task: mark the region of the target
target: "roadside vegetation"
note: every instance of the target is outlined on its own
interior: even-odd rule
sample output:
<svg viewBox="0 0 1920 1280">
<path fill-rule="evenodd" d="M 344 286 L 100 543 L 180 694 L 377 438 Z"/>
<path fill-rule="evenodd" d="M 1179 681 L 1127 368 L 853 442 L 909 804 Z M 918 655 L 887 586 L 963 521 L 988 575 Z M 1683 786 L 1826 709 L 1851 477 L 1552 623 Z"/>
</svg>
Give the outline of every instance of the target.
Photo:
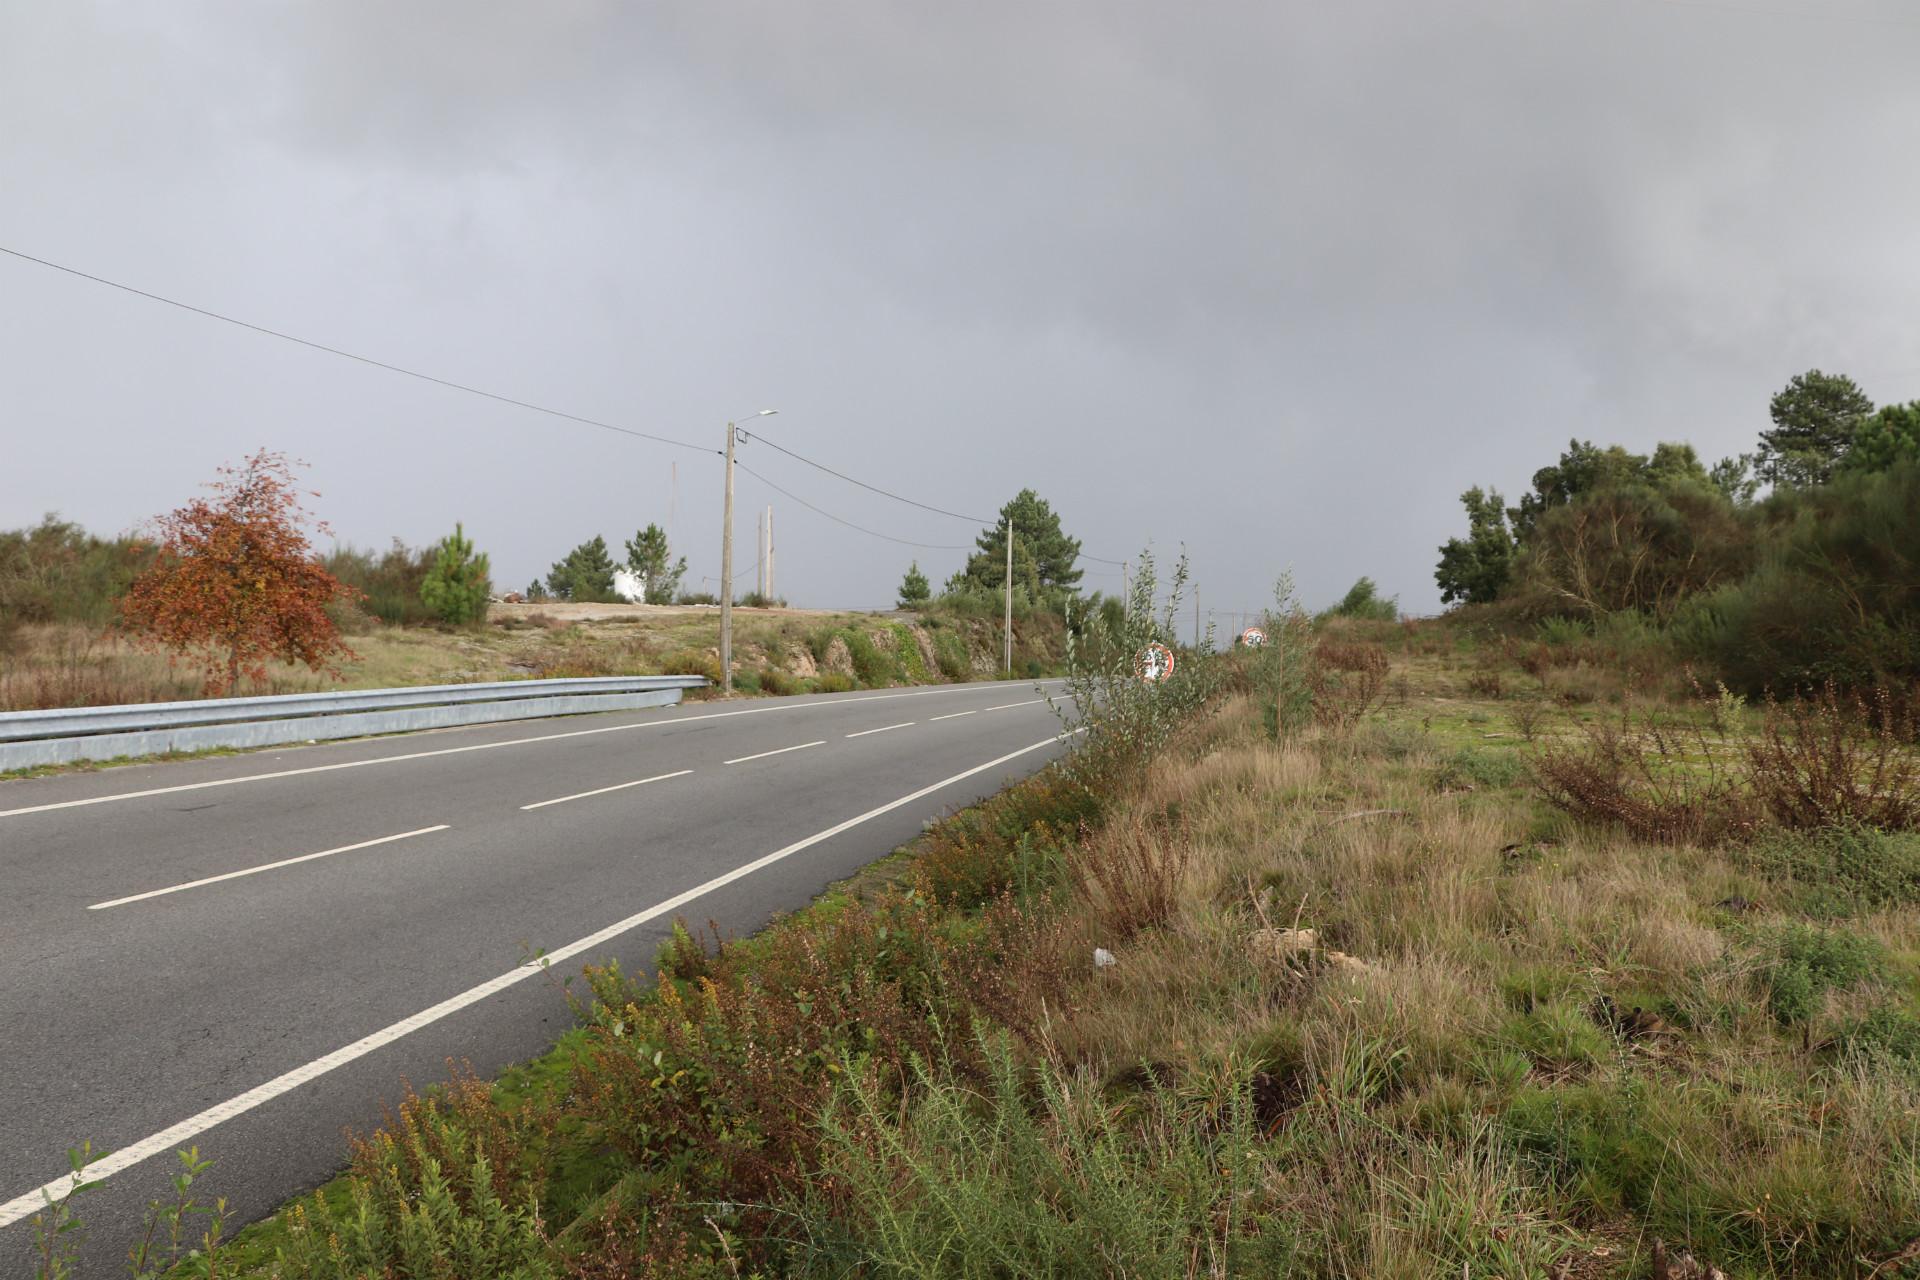
<svg viewBox="0 0 1920 1280">
<path fill-rule="evenodd" d="M 177 700 L 234 693 L 280 693 L 563 676 L 703 674 L 718 681 L 718 619 L 700 608 L 716 597 L 681 590 L 687 560 L 673 557 L 663 530 L 650 523 L 625 543 L 626 560 L 617 563 L 600 536 L 579 545 L 528 591 L 495 600 L 488 557 L 460 525 L 432 547 L 316 551 L 309 534 L 325 531 L 302 506 L 291 462 L 264 451 L 218 474 L 209 494 L 163 517 L 145 535 L 103 539 L 52 515 L 31 528 L 0 532 L 0 711 Z M 1003 674 L 1005 530 L 1000 525 L 981 534 L 981 549 L 937 596 L 914 565 L 900 601 L 907 618 L 796 609 L 753 592 L 737 600 L 735 688 L 745 693 L 790 694 L 998 677 Z M 1016 520 L 1012 675 L 1030 678 L 1061 673 L 1071 632 L 1120 604 L 1078 594 L 1078 543 L 1065 536 L 1047 503 L 1025 490 L 1002 513 Z M 616 589 L 616 574 L 626 588 L 680 607 L 627 610 Z"/>
<path fill-rule="evenodd" d="M 753 938 L 717 940 L 686 923 L 646 975 L 590 968 L 567 988 L 579 1020 L 551 1055 L 490 1084 L 463 1077 L 400 1104 L 387 1126 L 352 1143 L 347 1175 L 218 1252 L 220 1274 L 264 1276 L 1403 1277 L 1920 1276 L 1920 761 L 1901 689 L 1822 690 L 1806 700 L 1749 700 L 1691 672 L 1638 630 L 1496 631 L 1473 613 L 1419 623 L 1300 611 L 1283 582 L 1264 648 L 1214 658 L 1179 648 L 1175 680 L 1148 687 L 1133 677 L 1131 654 L 1173 628 L 1152 610 L 1152 562 L 1142 593 L 1074 636 L 1074 686 L 1097 709 L 1064 762 L 932 829 L 911 847 Z"/>
</svg>

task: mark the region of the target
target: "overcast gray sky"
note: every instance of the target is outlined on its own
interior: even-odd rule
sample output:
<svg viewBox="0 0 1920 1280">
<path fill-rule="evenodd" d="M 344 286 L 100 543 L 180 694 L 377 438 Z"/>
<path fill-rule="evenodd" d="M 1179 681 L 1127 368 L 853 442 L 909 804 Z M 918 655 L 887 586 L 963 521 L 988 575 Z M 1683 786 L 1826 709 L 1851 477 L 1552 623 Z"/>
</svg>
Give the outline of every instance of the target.
<svg viewBox="0 0 1920 1280">
<path fill-rule="evenodd" d="M 777 405 L 767 435 L 856 476 L 945 508 L 989 514 L 1022 486 L 1041 491 L 1097 556 L 1187 545 L 1205 604 L 1256 608 L 1288 564 L 1315 605 L 1367 573 L 1417 611 L 1435 610 L 1434 547 L 1459 526 L 1457 494 L 1473 482 L 1515 491 L 1573 435 L 1641 447 L 1684 437 L 1710 458 L 1750 447 L 1772 390 L 1811 365 L 1851 373 L 1880 402 L 1920 398 L 1920 15 L 1909 0 L 1352 0 L 1194 5 L 1107 0 L 1001 3 L 100 3 L 0 0 L 0 244 L 314 339 L 571 412 L 718 447 L 727 417 Z M 0 256 L 0 526 L 58 511 L 102 532 L 123 530 L 190 497 L 217 465 L 264 445 L 308 460 L 318 511 L 356 545 L 431 541 L 461 519 L 515 588 L 590 534 L 618 540 L 668 514 L 694 580 L 718 575 L 719 462 L 369 370 Z M 750 589 L 754 509 L 775 505 L 780 592 L 807 605 L 886 605 L 910 557 L 940 582 L 963 554 L 899 547 L 834 525 L 741 475 L 741 590 Z M 742 459 L 802 498 L 868 527 L 923 543 L 966 544 L 977 528 L 889 502 L 750 445 Z"/>
</svg>

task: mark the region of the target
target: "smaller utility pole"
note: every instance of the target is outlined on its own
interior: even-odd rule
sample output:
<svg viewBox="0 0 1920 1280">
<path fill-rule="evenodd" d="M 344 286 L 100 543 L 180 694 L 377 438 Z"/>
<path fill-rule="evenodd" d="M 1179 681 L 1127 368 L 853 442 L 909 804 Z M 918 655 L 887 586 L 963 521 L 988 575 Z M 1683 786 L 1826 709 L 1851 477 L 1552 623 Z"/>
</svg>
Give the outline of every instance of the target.
<svg viewBox="0 0 1920 1280">
<path fill-rule="evenodd" d="M 772 508 L 769 504 L 766 513 L 766 549 L 765 553 L 766 571 L 766 586 L 765 593 L 770 601 L 774 593 L 774 550 Z"/>
<path fill-rule="evenodd" d="M 723 694 L 730 694 L 732 687 L 732 611 L 734 473 L 736 429 L 735 422 L 728 421 L 726 435 L 722 562 L 720 587 L 721 617 L 720 640 L 720 660 Z"/>
<path fill-rule="evenodd" d="M 1012 624 L 1012 543 L 1013 533 L 1010 514 L 1006 522 L 1006 569 L 1004 587 L 1005 606 L 1004 611 L 1003 666 L 1006 673 L 1011 676 Z"/>
<path fill-rule="evenodd" d="M 1200 645 L 1201 629 L 1201 612 L 1199 591 L 1196 586 L 1194 596 L 1195 611 L 1194 616 L 1194 647 L 1197 653 Z"/>
</svg>

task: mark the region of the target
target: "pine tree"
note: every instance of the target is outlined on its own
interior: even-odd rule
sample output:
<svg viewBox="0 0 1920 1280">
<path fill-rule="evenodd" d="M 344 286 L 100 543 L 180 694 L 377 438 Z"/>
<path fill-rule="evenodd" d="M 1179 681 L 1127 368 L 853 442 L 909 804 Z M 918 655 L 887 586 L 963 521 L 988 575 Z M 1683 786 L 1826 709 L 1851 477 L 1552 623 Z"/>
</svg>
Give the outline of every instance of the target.
<svg viewBox="0 0 1920 1280">
<path fill-rule="evenodd" d="M 929 581 L 919 569 L 916 561 L 912 562 L 902 581 L 898 596 L 898 607 L 904 610 L 917 610 L 924 606 L 930 598 L 931 592 Z"/>
<path fill-rule="evenodd" d="M 616 600 L 613 584 L 615 566 L 609 555 L 604 539 L 598 535 L 572 550 L 564 560 L 553 565 L 547 578 L 547 588 L 556 598 L 576 602 L 612 602 Z"/>
<path fill-rule="evenodd" d="M 1758 471 L 1763 478 L 1779 487 L 1805 487 L 1826 482 L 1849 448 L 1857 427 L 1876 409 L 1872 401 L 1849 377 L 1825 374 L 1816 369 L 1797 376 L 1770 401 L 1769 412 L 1775 427 L 1761 433 Z"/>
<path fill-rule="evenodd" d="M 642 582 L 646 603 L 670 603 L 678 590 L 688 564 L 684 555 L 673 563 L 666 533 L 656 524 L 650 524 L 625 543 L 627 556 L 626 565 Z"/>
<path fill-rule="evenodd" d="M 1000 521 L 982 531 L 975 541 L 980 551 L 969 559 L 965 575 L 975 587 L 999 589 L 1005 580 L 1007 521 L 1011 519 L 1014 535 L 1014 581 L 1016 586 L 1073 589 L 1084 572 L 1073 567 L 1082 544 L 1063 533 L 1058 515 L 1031 489 L 1024 490 L 1002 507 Z"/>
<path fill-rule="evenodd" d="M 483 553 L 476 555 L 473 543 L 464 537 L 463 526 L 457 522 L 455 532 L 437 543 L 433 564 L 420 587 L 420 599 L 448 625 L 463 626 L 478 624 L 485 619 L 492 588 L 488 556 Z"/>
</svg>

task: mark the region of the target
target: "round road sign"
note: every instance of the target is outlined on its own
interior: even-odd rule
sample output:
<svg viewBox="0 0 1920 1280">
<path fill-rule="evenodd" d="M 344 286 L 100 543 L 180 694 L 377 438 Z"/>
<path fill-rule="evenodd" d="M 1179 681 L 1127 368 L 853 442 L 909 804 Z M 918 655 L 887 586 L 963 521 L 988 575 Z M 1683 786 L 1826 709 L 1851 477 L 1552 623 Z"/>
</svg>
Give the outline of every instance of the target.
<svg viewBox="0 0 1920 1280">
<path fill-rule="evenodd" d="M 1142 649 L 1136 657 L 1136 671 L 1140 679 L 1148 684 L 1164 681 L 1173 673 L 1175 662 L 1174 653 L 1163 644 L 1154 641 Z"/>
<path fill-rule="evenodd" d="M 1267 637 L 1265 631 L 1259 626 L 1249 626 L 1239 636 L 1240 643 L 1247 647 L 1259 647 L 1265 644 Z"/>
</svg>

